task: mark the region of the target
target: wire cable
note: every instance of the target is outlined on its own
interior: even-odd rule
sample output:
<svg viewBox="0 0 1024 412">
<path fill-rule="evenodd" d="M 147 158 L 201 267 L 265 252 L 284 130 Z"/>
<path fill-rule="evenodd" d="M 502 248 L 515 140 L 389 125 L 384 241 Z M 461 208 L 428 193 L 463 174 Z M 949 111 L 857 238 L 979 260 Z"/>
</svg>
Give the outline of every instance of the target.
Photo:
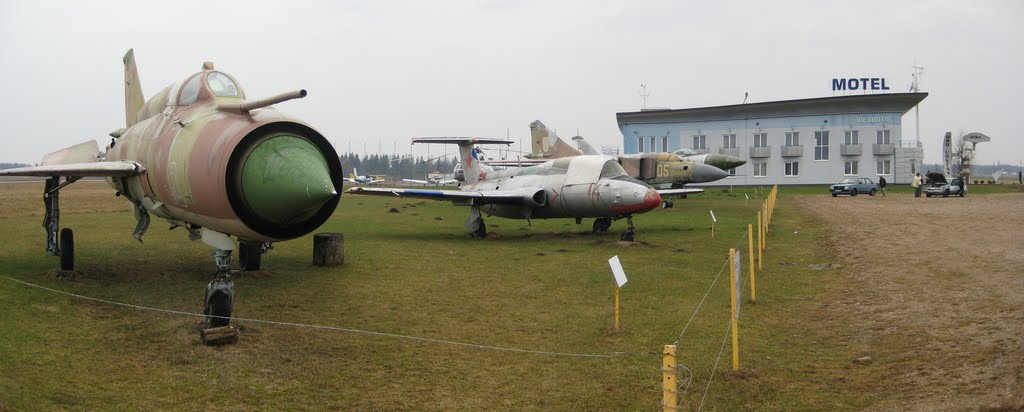
<svg viewBox="0 0 1024 412">
<path fill-rule="evenodd" d="M 313 329 L 336 331 L 433 343 L 481 349 L 518 353 L 564 357 L 587 358 L 618 358 L 626 356 L 651 355 L 661 355 L 661 352 L 611 352 L 606 354 L 584 353 L 574 353 L 534 350 L 478 344 L 407 335 L 363 330 L 350 328 L 289 322 L 264 320 L 250 318 L 210 316 L 197 313 L 150 307 L 101 299 L 64 291 L 35 284 L 6 276 L 0 274 L 0 277 L 28 286 L 51 292 L 85 300 L 93 301 L 111 305 L 175 315 L 198 317 L 223 318 L 238 321 Z"/>
</svg>

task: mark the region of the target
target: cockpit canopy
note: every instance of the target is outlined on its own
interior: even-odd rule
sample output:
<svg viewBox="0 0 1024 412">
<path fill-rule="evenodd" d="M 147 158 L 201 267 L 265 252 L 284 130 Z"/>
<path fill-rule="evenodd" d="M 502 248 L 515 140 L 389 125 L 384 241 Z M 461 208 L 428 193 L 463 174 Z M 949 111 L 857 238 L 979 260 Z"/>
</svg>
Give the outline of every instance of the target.
<svg viewBox="0 0 1024 412">
<path fill-rule="evenodd" d="M 597 183 L 599 179 L 606 178 L 612 178 L 620 176 L 625 176 L 626 172 L 623 168 L 614 158 L 603 156 L 575 156 L 567 158 L 569 162 L 566 172 L 566 178 L 565 185 L 584 184 L 588 184 Z"/>
<path fill-rule="evenodd" d="M 205 100 L 212 97 L 233 97 L 244 98 L 244 94 L 237 82 L 229 75 L 222 72 L 210 70 L 197 73 L 192 76 L 185 81 L 183 86 L 180 86 L 180 92 L 176 93 L 181 83 L 176 84 L 172 87 L 172 91 L 168 96 L 168 104 L 182 106 L 189 105 L 198 100 Z"/>
</svg>

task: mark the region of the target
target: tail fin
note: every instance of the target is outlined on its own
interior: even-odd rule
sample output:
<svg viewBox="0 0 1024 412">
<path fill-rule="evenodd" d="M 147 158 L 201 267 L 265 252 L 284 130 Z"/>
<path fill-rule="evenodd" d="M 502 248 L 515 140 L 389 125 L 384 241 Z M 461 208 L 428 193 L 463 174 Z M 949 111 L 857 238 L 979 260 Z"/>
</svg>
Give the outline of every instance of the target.
<svg viewBox="0 0 1024 412">
<path fill-rule="evenodd" d="M 541 122 L 538 120 L 530 123 L 532 149 L 531 154 L 524 156 L 532 159 L 540 159 L 557 158 L 582 155 L 582 153 L 561 139 Z"/>
<path fill-rule="evenodd" d="M 357 178 L 359 176 L 356 168 L 353 168 L 351 172 L 350 173 L 350 177 L 353 179 Z"/>
<path fill-rule="evenodd" d="M 145 103 L 134 57 L 133 49 L 129 49 L 123 58 L 125 79 L 125 99 L 126 121 L 126 127 L 130 127 L 138 122 L 139 113 Z"/>
<path fill-rule="evenodd" d="M 579 150 L 583 152 L 583 154 L 588 155 L 601 155 L 602 153 L 595 148 L 581 136 L 576 136 L 571 139 L 576 141 L 579 146 Z"/>
<path fill-rule="evenodd" d="M 513 141 L 501 139 L 478 138 L 458 137 L 443 137 L 441 138 L 421 138 L 413 139 L 412 143 L 439 143 L 458 144 L 460 151 L 460 162 L 464 171 L 465 183 L 470 185 L 477 183 L 481 180 L 481 165 L 475 144 L 502 144 L 511 145 Z"/>
</svg>

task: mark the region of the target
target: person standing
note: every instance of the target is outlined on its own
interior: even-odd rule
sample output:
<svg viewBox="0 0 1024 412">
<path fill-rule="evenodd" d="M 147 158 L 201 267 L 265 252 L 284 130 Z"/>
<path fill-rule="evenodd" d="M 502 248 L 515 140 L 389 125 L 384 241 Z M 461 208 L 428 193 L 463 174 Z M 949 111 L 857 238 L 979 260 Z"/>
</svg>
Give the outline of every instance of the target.
<svg viewBox="0 0 1024 412">
<path fill-rule="evenodd" d="M 1018 173 L 1018 178 L 1019 184 L 1024 184 L 1024 170 L 1019 170 Z"/>
<path fill-rule="evenodd" d="M 884 177 L 885 176 L 880 176 L 879 179 L 879 183 L 880 191 L 883 197 L 886 196 L 886 187 L 887 183 Z"/>
<path fill-rule="evenodd" d="M 915 197 L 919 198 L 921 194 L 921 178 L 920 173 L 917 173 L 914 177 L 912 182 L 912 186 L 914 190 L 914 197 Z"/>
</svg>

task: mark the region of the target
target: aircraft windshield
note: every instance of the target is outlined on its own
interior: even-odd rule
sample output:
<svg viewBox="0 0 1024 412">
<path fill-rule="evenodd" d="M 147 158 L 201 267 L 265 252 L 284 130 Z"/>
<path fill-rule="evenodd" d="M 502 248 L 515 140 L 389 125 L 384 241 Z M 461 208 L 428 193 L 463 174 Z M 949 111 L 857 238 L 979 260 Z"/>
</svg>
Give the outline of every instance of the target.
<svg viewBox="0 0 1024 412">
<path fill-rule="evenodd" d="M 234 81 L 226 74 L 214 71 L 207 76 L 207 82 L 211 91 L 218 97 L 239 97 L 239 91 Z"/>
<path fill-rule="evenodd" d="M 626 175 L 626 171 L 624 169 L 617 161 L 613 160 L 607 160 L 602 168 L 600 176 L 602 178 L 611 178 Z"/>
</svg>

